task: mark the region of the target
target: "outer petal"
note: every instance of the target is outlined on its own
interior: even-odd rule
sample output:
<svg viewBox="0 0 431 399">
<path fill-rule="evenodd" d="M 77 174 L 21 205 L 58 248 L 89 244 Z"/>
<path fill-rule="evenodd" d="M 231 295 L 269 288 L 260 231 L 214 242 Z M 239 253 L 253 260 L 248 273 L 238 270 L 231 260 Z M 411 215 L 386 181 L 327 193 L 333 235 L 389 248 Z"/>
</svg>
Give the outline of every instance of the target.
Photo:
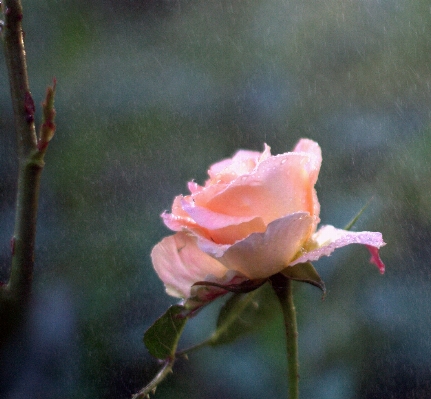
<svg viewBox="0 0 431 399">
<path fill-rule="evenodd" d="M 220 262 L 198 248 L 196 242 L 196 238 L 184 232 L 180 232 L 165 238 L 153 248 L 151 256 L 154 267 L 158 275 L 165 285 L 167 294 L 177 297 L 189 298 L 191 286 L 196 282 L 208 279 L 212 281 L 222 279 L 228 271 Z"/>
<path fill-rule="evenodd" d="M 172 207 L 172 213 L 168 213 L 164 212 L 161 216 L 166 226 L 170 229 L 174 231 L 182 231 L 184 227 L 187 227 L 197 225 L 194 221 L 182 208 L 181 204 L 184 197 L 180 195 L 175 198 Z"/>
<path fill-rule="evenodd" d="M 256 279 L 268 277 L 278 272 L 290 264 L 293 258 L 302 247 L 312 232 L 314 222 L 314 218 L 307 213 L 303 212 L 298 212 L 276 220 L 268 225 L 267 230 L 263 233 L 255 233 L 227 248 L 226 252 L 218 259 L 229 269 L 239 271 L 250 279 Z M 211 250 L 207 246 L 206 250 Z"/>
<path fill-rule="evenodd" d="M 335 228 L 335 227 L 329 225 L 323 226 L 312 236 L 312 238 L 308 244 L 312 249 L 293 261 L 289 266 L 309 261 L 314 261 L 323 256 L 329 256 L 335 249 L 352 244 L 362 244 L 374 249 L 369 251 L 372 253 L 372 261 L 378 265 L 379 269 L 384 271 L 384 267 L 383 263 L 378 256 L 376 250 L 385 245 L 385 243 L 382 238 L 382 234 L 378 232 L 370 232 L 366 231 L 362 232 L 353 232 Z"/>
</svg>

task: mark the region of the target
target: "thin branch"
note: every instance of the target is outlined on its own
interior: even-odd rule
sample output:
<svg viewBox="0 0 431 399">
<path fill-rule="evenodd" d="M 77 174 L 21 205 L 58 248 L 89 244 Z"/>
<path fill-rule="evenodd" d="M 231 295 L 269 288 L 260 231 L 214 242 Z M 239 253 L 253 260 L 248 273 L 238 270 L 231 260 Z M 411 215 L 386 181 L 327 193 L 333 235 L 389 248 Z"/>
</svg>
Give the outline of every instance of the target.
<svg viewBox="0 0 431 399">
<path fill-rule="evenodd" d="M 34 119 L 35 106 L 30 91 L 28 80 L 26 60 L 26 55 L 24 45 L 24 35 L 22 27 L 23 12 L 20 0 L 3 0 L 2 4 L 4 17 L 3 37 L 4 45 L 5 59 L 7 65 L 16 132 L 18 141 L 19 158 L 21 159 L 29 154 L 36 148 L 37 140 Z"/>
<path fill-rule="evenodd" d="M 24 36 L 22 25 L 23 14 L 20 0 L 3 0 L 2 7 L 4 18 L 4 24 L 2 28 L 2 35 L 6 63 L 8 72 L 17 141 L 19 166 L 18 171 L 17 197 L 14 233 L 11 242 L 12 263 L 10 277 L 7 284 L 0 286 L 0 317 L 2 321 L 0 331 L 0 345 L 5 339 L 5 333 L 10 332 L 26 308 L 31 291 L 33 272 L 37 213 L 40 178 L 44 163 L 43 158 L 46 148 L 45 144 L 43 151 L 39 150 L 34 120 L 35 108 L 28 82 Z M 53 110 L 53 87 L 50 96 L 46 101 Z"/>
<path fill-rule="evenodd" d="M 132 399 L 145 399 L 149 398 L 151 393 L 155 393 L 157 386 L 165 379 L 168 374 L 172 373 L 172 368 L 175 361 L 175 357 L 171 359 L 167 359 L 164 363 L 162 368 L 159 372 L 148 385 L 132 396 Z"/>
</svg>

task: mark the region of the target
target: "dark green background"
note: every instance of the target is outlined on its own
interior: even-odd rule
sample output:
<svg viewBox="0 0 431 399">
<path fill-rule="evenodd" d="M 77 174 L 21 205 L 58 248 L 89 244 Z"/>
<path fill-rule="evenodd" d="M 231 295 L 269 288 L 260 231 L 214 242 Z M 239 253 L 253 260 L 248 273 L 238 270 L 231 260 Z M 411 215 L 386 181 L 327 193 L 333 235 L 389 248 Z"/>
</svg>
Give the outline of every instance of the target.
<svg viewBox="0 0 431 399">
<path fill-rule="evenodd" d="M 25 330 L 2 355 L 0 370 L 0 396 L 6 398 L 127 398 L 151 379 L 159 367 L 142 344 L 143 331 L 176 299 L 168 297 L 152 268 L 149 256 L 152 246 L 169 233 L 158 216 L 170 206 L 175 195 L 187 192 L 186 181 L 204 182 L 208 165 L 233 154 L 238 148 L 262 150 L 265 141 L 275 154 L 290 150 L 301 136 L 319 141 L 323 152 L 323 163 L 317 189 L 322 208 L 321 221 L 342 228 L 371 197 L 375 198 L 354 229 L 381 231 L 388 245 L 380 251 L 388 272 L 381 277 L 364 248 L 354 245 L 314 264 L 329 289 L 325 301 L 314 287 L 296 284 L 301 370 L 301 393 L 303 399 L 431 398 L 431 275 L 430 271 L 431 233 L 431 127 L 431 14 L 428 0 L 373 0 L 117 1 L 24 1 L 26 42 L 32 95 L 40 104 L 47 84 L 57 77 L 57 133 L 47 153 L 41 193 L 32 312 Z M 198 351 L 176 364 L 174 374 L 158 389 L 156 398 L 286 398 L 285 355 L 281 319 L 273 294 L 268 290 L 268 302 L 275 316 L 256 332 L 223 347 Z M 16 175 L 16 150 L 4 57 L 0 54 L 0 279 L 6 281 L 10 264 L 9 243 L 13 228 Z M 207 309 L 188 324 L 180 348 L 197 343 L 212 331 L 220 301 Z"/>
</svg>

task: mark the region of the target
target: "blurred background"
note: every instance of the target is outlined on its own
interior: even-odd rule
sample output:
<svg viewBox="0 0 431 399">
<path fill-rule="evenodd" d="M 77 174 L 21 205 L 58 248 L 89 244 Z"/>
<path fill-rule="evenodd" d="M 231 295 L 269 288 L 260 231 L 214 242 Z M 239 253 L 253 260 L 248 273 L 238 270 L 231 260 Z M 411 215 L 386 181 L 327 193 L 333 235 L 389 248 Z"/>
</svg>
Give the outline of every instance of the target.
<svg viewBox="0 0 431 399">
<path fill-rule="evenodd" d="M 167 296 L 152 268 L 149 255 L 152 247 L 169 233 L 158 215 L 170 208 L 175 195 L 187 192 L 186 181 L 204 182 L 209 165 L 243 148 L 262 151 L 265 141 L 275 154 L 289 151 L 302 136 L 319 141 L 324 155 L 317 190 L 321 204 L 321 222 L 343 228 L 371 197 L 373 201 L 353 229 L 381 231 L 388 245 L 380 251 L 388 272 L 382 277 L 362 246 L 350 246 L 314 264 L 329 290 L 324 302 L 318 289 L 304 284 L 295 286 L 298 315 L 302 398 L 324 399 L 431 398 L 431 158 L 431 10 L 427 0 L 194 0 L 63 0 L 23 0 L 29 75 L 34 101 L 39 104 L 54 75 L 57 79 L 57 133 L 48 150 L 42 181 L 32 311 L 23 332 L 1 353 L 0 388 L 1 398 L 128 398 L 153 378 L 159 366 L 142 344 L 143 333 L 176 299 Z M 254 332 L 226 346 L 203 349 L 176 363 L 174 373 L 158 389 L 155 398 L 286 398 L 286 365 L 282 321 L 274 296 L 268 288 L 266 296 L 273 315 Z M 13 229 L 17 163 L 14 131 L 4 58 L 0 53 L 0 281 L 7 281 L 10 263 L 9 242 Z M 189 322 L 179 348 L 188 347 L 206 338 L 213 330 L 221 299 Z"/>
</svg>

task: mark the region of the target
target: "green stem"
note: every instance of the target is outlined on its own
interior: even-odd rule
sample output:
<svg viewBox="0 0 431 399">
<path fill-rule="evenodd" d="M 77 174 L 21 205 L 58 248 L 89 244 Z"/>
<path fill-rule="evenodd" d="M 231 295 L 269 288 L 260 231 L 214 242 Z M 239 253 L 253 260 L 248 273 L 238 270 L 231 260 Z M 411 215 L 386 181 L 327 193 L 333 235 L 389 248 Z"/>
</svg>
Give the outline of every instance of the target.
<svg viewBox="0 0 431 399">
<path fill-rule="evenodd" d="M 287 354 L 288 372 L 288 381 L 289 399 L 299 399 L 299 373 L 298 350 L 298 337 L 296 317 L 296 313 L 293 298 L 292 285 L 292 281 L 281 274 L 277 274 L 271 278 L 272 285 L 276 293 L 282 308 L 285 329 Z"/>
<path fill-rule="evenodd" d="M 189 353 L 193 352 L 201 348 L 206 346 L 211 345 L 212 341 L 211 337 L 197 344 L 177 352 L 176 352 L 175 356 L 178 357 L 184 356 L 187 357 Z"/>
<path fill-rule="evenodd" d="M 2 37 L 4 46 L 5 60 L 7 65 L 18 148 L 18 159 L 19 163 L 15 226 L 13 237 L 11 241 L 12 262 L 10 278 L 7 284 L 0 286 L 0 317 L 2 321 L 0 331 L 0 347 L 21 321 L 21 317 L 26 309 L 31 291 L 33 271 L 37 212 L 40 176 L 44 165 L 43 156 L 38 150 L 34 116 L 35 109 L 28 81 L 22 22 L 23 15 L 20 0 L 3 0 L 2 9 L 4 16 L 4 25 L 2 29 Z"/>
</svg>

